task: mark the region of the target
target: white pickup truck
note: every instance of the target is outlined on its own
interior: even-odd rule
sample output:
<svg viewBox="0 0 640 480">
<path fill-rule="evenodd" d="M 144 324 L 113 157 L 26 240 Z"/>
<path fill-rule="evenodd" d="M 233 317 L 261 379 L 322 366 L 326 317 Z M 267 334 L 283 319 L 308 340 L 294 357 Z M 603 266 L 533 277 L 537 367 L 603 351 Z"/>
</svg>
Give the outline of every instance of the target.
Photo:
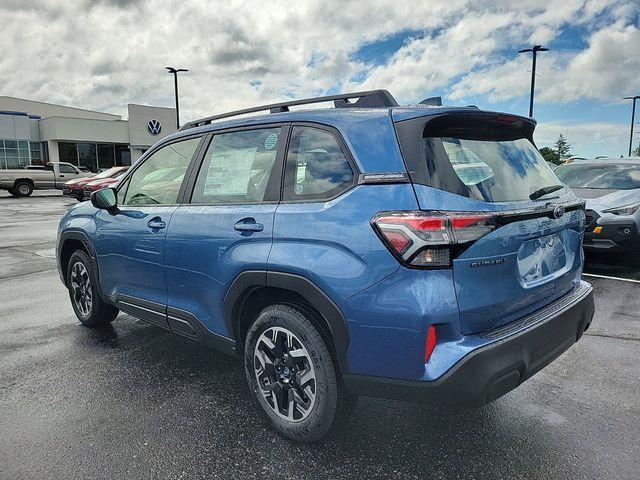
<svg viewBox="0 0 640 480">
<path fill-rule="evenodd" d="M 77 167 L 69 163 L 63 162 L 51 162 L 46 164 L 44 169 L 18 169 L 0 170 L 0 190 L 6 190 L 13 195 L 19 197 L 26 197 L 31 195 L 34 189 L 62 189 L 66 181 L 81 177 L 91 177 L 93 174 L 80 171 Z"/>
</svg>

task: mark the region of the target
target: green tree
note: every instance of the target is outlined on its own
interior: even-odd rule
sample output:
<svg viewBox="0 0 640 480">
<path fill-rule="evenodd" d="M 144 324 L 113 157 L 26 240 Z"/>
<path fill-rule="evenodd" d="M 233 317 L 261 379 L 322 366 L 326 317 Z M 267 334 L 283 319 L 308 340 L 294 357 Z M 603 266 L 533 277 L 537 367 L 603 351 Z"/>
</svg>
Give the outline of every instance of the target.
<svg viewBox="0 0 640 480">
<path fill-rule="evenodd" d="M 640 157 L 640 145 L 633 150 L 632 151 L 632 156 L 636 156 Z"/>
<path fill-rule="evenodd" d="M 562 161 L 560 157 L 556 151 L 549 147 L 544 147 L 539 150 L 544 159 L 548 162 L 550 162 L 558 165 L 562 163 Z"/>
<path fill-rule="evenodd" d="M 568 143 L 566 137 L 562 134 L 560 134 L 557 141 L 554 145 L 554 149 L 556 153 L 557 153 L 561 160 L 565 160 L 571 157 L 571 153 L 570 151 L 572 146 Z"/>
</svg>

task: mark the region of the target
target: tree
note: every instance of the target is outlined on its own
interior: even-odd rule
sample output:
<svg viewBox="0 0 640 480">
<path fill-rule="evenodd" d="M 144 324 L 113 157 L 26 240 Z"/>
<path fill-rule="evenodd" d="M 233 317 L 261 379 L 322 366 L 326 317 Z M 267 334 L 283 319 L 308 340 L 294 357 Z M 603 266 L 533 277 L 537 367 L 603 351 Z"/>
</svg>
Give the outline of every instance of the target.
<svg viewBox="0 0 640 480">
<path fill-rule="evenodd" d="M 558 165 L 562 163 L 562 161 L 560 157 L 556 151 L 549 147 L 544 147 L 539 150 L 544 159 L 548 162 L 553 163 Z"/>
<path fill-rule="evenodd" d="M 640 145 L 633 150 L 632 151 L 632 156 L 636 156 L 640 157 Z"/>
<path fill-rule="evenodd" d="M 555 151 L 561 160 L 565 160 L 571 157 L 571 153 L 570 151 L 572 146 L 568 143 L 566 137 L 562 134 L 560 134 L 555 144 L 554 143 Z"/>
</svg>

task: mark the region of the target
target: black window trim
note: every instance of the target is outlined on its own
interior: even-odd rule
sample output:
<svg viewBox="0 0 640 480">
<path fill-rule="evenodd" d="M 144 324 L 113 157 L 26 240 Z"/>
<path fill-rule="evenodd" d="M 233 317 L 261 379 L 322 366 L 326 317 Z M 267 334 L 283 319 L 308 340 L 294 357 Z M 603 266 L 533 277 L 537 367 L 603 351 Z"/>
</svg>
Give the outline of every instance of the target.
<svg viewBox="0 0 640 480">
<path fill-rule="evenodd" d="M 121 205 L 128 208 L 126 209 L 135 208 L 163 207 L 180 205 L 184 195 L 185 188 L 195 160 L 199 158 L 206 135 L 202 132 L 195 134 L 187 135 L 160 142 L 148 149 L 128 170 L 115 189 L 117 197 L 122 188 L 128 189 L 131 177 L 135 172 L 139 168 L 152 156 L 159 150 L 172 144 L 197 138 L 200 138 L 200 141 L 196 148 L 188 165 L 178 194 L 176 203 L 166 204 L 125 205 Z M 124 193 L 126 198 L 127 190 Z"/>
<path fill-rule="evenodd" d="M 207 132 L 201 149 L 185 186 L 185 190 L 181 205 L 188 206 L 218 206 L 251 205 L 278 204 L 281 199 L 284 157 L 288 143 L 291 127 L 289 122 L 272 122 L 274 123 L 256 124 L 226 128 Z M 281 138 L 286 140 L 279 144 L 276 153 L 276 159 L 267 186 L 265 193 L 265 200 L 261 201 L 233 202 L 235 203 L 225 202 L 213 203 L 209 202 L 203 203 L 193 203 L 192 200 L 198 176 L 202 168 L 206 154 L 214 137 L 219 135 L 244 131 L 273 129 L 271 128 L 281 128 Z"/>
<path fill-rule="evenodd" d="M 330 202 L 340 197 L 354 188 L 358 185 L 361 173 L 351 151 L 345 141 L 340 131 L 335 127 L 324 124 L 313 122 L 292 122 L 286 144 L 285 170 L 282 176 L 281 197 L 281 203 L 286 204 L 292 204 Z M 312 198 L 295 198 L 289 199 L 285 198 L 285 183 L 290 175 L 295 174 L 293 162 L 288 160 L 288 156 L 291 138 L 293 130 L 296 126 L 307 127 L 325 131 L 331 134 L 336 141 L 342 153 L 352 169 L 352 178 L 350 184 L 344 184 L 344 188 L 337 192 L 331 196 L 319 196 Z"/>
</svg>

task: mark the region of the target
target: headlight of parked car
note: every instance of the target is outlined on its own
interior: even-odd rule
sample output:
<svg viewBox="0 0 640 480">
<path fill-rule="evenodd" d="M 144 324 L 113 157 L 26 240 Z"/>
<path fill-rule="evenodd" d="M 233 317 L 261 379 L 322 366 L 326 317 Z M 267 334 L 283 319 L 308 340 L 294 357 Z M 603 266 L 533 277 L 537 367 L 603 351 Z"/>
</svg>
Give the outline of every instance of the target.
<svg viewBox="0 0 640 480">
<path fill-rule="evenodd" d="M 640 202 L 636 202 L 636 203 L 604 210 L 605 213 L 611 213 L 617 215 L 631 215 L 637 211 L 640 206 Z"/>
</svg>

